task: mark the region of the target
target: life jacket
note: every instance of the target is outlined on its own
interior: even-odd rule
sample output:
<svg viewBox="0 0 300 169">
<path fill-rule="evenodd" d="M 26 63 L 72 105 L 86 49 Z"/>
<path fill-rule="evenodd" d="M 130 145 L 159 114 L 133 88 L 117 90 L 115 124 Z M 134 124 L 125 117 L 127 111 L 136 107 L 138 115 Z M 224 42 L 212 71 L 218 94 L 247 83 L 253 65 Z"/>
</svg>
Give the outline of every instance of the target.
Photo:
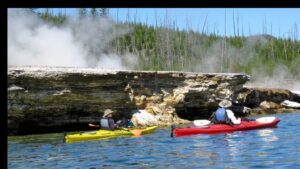
<svg viewBox="0 0 300 169">
<path fill-rule="evenodd" d="M 108 118 L 102 118 L 101 117 L 100 122 L 101 129 L 110 130 Z"/>
<path fill-rule="evenodd" d="M 228 124 L 232 125 L 233 124 L 229 118 L 228 119 L 227 113 L 225 108 L 218 108 L 216 112 L 214 114 L 213 122 L 217 124 Z"/>
</svg>

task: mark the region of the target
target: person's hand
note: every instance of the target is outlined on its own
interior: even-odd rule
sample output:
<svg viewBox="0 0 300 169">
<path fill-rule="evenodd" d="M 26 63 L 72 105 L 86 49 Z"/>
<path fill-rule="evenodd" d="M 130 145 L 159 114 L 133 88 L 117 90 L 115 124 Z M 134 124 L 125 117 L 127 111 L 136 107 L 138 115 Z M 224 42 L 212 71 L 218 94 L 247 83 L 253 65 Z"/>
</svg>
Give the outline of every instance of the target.
<svg viewBox="0 0 300 169">
<path fill-rule="evenodd" d="M 246 114 L 246 115 L 252 113 L 250 111 L 251 109 L 247 107 L 244 107 L 243 109 L 243 113 Z"/>
<path fill-rule="evenodd" d="M 119 120 L 115 123 L 117 124 L 121 124 L 121 122 L 123 121 Z"/>
</svg>

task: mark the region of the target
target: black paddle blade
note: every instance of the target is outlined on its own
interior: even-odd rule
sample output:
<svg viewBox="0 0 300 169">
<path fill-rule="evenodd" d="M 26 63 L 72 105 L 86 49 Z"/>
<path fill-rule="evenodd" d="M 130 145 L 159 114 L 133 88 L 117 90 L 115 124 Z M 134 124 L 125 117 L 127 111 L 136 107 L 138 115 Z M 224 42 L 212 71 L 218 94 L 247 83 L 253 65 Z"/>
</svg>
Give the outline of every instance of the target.
<svg viewBox="0 0 300 169">
<path fill-rule="evenodd" d="M 67 133 L 64 131 L 63 143 L 67 142 L 66 141 L 65 136 L 66 138 Z"/>
<path fill-rule="evenodd" d="M 175 125 L 171 125 L 171 132 L 170 137 L 172 137 L 173 139 L 174 135 L 174 129 L 177 127 Z"/>
</svg>

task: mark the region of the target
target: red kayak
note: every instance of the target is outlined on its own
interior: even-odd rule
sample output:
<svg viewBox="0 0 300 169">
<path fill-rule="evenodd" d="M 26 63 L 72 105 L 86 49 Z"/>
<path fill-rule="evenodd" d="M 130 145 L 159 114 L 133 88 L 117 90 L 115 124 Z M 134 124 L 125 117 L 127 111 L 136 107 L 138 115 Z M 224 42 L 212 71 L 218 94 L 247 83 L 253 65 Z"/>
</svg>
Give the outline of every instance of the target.
<svg viewBox="0 0 300 169">
<path fill-rule="evenodd" d="M 249 130 L 267 128 L 271 128 L 276 127 L 276 126 L 280 121 L 281 120 L 275 117 L 264 117 L 251 121 L 241 121 L 241 124 L 237 125 L 233 125 L 221 124 L 212 124 L 204 126 L 195 127 L 181 128 L 172 128 L 172 131 L 171 136 L 177 137 L 189 135 L 202 134 L 209 134 L 224 133 L 238 131 Z"/>
</svg>

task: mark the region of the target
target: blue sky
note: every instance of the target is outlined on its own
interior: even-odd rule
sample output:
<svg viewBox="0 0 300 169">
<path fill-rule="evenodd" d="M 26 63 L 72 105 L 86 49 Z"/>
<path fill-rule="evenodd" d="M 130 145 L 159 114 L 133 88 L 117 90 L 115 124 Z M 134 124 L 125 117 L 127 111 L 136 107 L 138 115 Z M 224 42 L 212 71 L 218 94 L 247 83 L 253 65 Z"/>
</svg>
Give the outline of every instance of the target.
<svg viewBox="0 0 300 169">
<path fill-rule="evenodd" d="M 299 40 L 298 34 L 299 34 L 298 26 L 300 25 L 300 8 L 110 8 L 109 11 L 110 16 L 115 20 L 124 21 L 135 21 L 145 23 L 149 25 L 158 25 L 167 26 L 174 25 L 182 30 L 192 29 L 195 31 L 203 32 L 202 31 L 210 33 L 214 32 L 220 35 L 234 36 L 238 34 L 238 29 L 240 35 L 244 34 L 245 36 L 265 33 L 270 34 L 276 37 L 295 37 Z M 69 8 L 65 11 L 71 15 L 77 14 L 77 10 Z M 57 9 L 53 9 L 54 13 L 60 10 L 64 13 L 65 9 Z M 225 20 L 226 22 L 226 28 L 225 25 Z"/>
</svg>

